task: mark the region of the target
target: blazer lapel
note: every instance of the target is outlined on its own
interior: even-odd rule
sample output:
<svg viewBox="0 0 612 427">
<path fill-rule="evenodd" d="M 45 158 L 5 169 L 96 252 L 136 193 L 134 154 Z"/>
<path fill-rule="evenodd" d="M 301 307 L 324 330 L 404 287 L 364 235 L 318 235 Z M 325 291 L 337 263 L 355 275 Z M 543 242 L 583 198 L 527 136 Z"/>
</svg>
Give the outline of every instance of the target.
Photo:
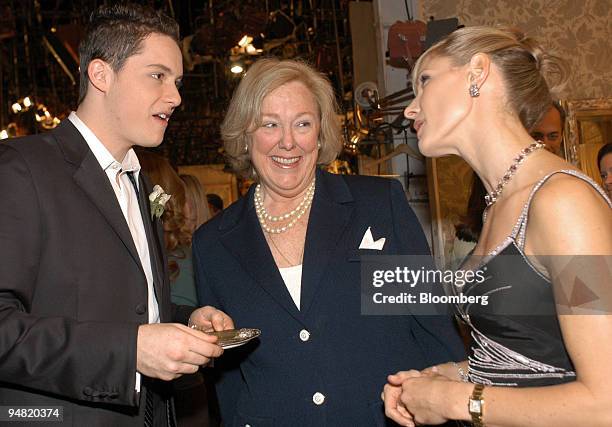
<svg viewBox="0 0 612 427">
<path fill-rule="evenodd" d="M 85 193 L 94 204 L 120 239 L 140 269 L 144 273 L 137 251 L 127 224 L 108 178 L 82 136 L 69 120 L 64 120 L 53 133 L 67 161 L 77 167 L 73 177 L 76 183 Z"/>
<path fill-rule="evenodd" d="M 150 202 L 149 204 L 148 195 L 152 189 L 149 181 L 142 171 L 139 174 L 139 205 L 141 214 L 143 221 L 148 244 L 154 283 L 157 300 L 161 310 L 162 301 L 165 301 L 164 288 L 163 284 L 165 276 L 163 265 L 163 251 L 165 247 L 162 243 L 160 234 L 156 232 L 158 219 L 151 220 Z"/>
<path fill-rule="evenodd" d="M 247 196 L 239 202 L 243 205 L 242 209 L 236 209 L 234 216 L 225 211 L 220 228 L 222 233 L 220 240 L 227 249 L 239 262 L 243 268 L 254 280 L 260 286 L 285 310 L 297 320 L 303 323 L 301 315 L 289 293 L 277 268 L 255 213 L 253 202 L 254 185 L 252 186 Z"/>
<path fill-rule="evenodd" d="M 349 224 L 353 209 L 353 198 L 348 187 L 343 179 L 333 179 L 325 172 L 317 171 L 317 178 L 315 196 L 312 204 L 307 231 L 304 251 L 301 294 L 301 312 L 305 316 L 310 308 L 318 290 L 321 285 L 322 277 L 332 256 L 335 249 L 339 243 L 346 228 Z"/>
</svg>

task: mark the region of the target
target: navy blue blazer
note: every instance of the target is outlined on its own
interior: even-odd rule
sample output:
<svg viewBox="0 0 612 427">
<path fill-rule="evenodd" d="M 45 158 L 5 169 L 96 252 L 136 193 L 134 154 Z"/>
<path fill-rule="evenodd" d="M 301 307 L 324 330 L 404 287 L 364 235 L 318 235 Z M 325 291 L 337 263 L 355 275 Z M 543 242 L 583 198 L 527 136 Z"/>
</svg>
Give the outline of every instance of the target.
<svg viewBox="0 0 612 427">
<path fill-rule="evenodd" d="M 255 213 L 252 187 L 246 197 L 236 202 L 197 231 L 193 244 L 195 273 L 200 304 L 216 306 L 230 315 L 237 326 L 262 329 L 261 337 L 245 346 L 229 350 L 216 362 L 218 394 L 224 426 L 260 426 L 286 425 L 299 426 L 380 426 L 386 423 L 380 395 L 388 374 L 413 368 L 420 369 L 437 363 L 464 358 L 463 346 L 449 317 L 419 318 L 412 316 L 361 316 L 360 283 L 360 256 L 375 251 L 358 249 L 365 231 L 370 226 L 374 239 L 387 238 L 382 254 L 429 254 L 429 249 L 418 220 L 408 205 L 402 188 L 398 181 L 372 177 L 334 175 L 318 170 L 316 177 L 316 191 L 309 218 L 304 252 L 300 311 L 295 305 L 276 266 Z"/>
</svg>

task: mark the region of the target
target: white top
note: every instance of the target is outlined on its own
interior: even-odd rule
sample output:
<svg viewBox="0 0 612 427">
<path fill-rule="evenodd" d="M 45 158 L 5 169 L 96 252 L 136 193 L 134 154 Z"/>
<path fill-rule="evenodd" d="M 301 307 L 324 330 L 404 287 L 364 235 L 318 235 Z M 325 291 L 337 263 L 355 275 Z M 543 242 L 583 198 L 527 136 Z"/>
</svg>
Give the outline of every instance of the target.
<svg viewBox="0 0 612 427">
<path fill-rule="evenodd" d="M 128 226 L 138 253 L 141 264 L 145 273 L 148 290 L 148 323 L 159 323 L 159 309 L 154 290 L 153 278 L 149 248 L 142 216 L 140 210 L 136 193 L 127 175 L 128 172 L 132 172 L 137 186 L 139 173 L 141 168 L 137 157 L 133 149 L 129 150 L 121 162 L 117 161 L 86 124 L 79 119 L 75 112 L 71 112 L 68 118 L 81 134 L 107 176 L 109 180 Z M 136 390 L 140 391 L 140 376 L 136 372 Z"/>
<path fill-rule="evenodd" d="M 283 268 L 279 268 L 279 271 L 292 298 L 299 311 L 300 307 L 301 284 L 302 270 L 302 264 L 294 266 Z"/>
</svg>

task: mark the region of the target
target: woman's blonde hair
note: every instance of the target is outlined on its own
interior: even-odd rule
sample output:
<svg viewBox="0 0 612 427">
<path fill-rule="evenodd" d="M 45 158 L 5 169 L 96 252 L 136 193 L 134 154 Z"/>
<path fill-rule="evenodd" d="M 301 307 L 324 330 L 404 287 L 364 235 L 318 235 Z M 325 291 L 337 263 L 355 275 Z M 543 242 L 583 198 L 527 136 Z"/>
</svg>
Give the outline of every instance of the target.
<svg viewBox="0 0 612 427">
<path fill-rule="evenodd" d="M 337 105 L 333 89 L 328 79 L 305 62 L 296 60 L 281 60 L 274 58 L 265 58 L 257 61 L 251 66 L 234 93 L 224 120 L 221 126 L 221 133 L 226 154 L 235 171 L 250 178 L 255 176 L 247 147 L 253 133 L 261 124 L 261 107 L 266 96 L 279 87 L 291 82 L 298 81 L 305 85 L 311 92 L 318 106 L 321 125 L 319 137 L 320 147 L 318 154 L 318 164 L 329 164 L 335 159 L 341 150 L 343 145 L 337 113 Z"/>
<path fill-rule="evenodd" d="M 161 156 L 148 151 L 139 150 L 137 154 L 142 169 L 150 179 L 153 185 L 160 185 L 171 197 L 166 204 L 161 218 L 163 222 L 165 246 L 167 253 L 178 258 L 183 258 L 186 256 L 185 252 L 191 245 L 191 234 L 184 213 L 184 208 L 186 199 L 185 194 L 185 186 L 183 182 L 170 164 L 168 160 Z M 180 272 L 177 262 L 170 259 L 169 263 L 170 278 L 173 282 L 177 278 Z"/>
<path fill-rule="evenodd" d="M 195 216 L 194 221 L 196 229 L 210 219 L 211 217 L 207 201 L 206 194 L 202 185 L 196 176 L 185 174 L 181 174 L 180 177 L 183 181 L 185 185 L 187 203 L 192 206 Z"/>
<path fill-rule="evenodd" d="M 562 88 L 567 79 L 567 69 L 564 61 L 553 54 L 545 51 L 537 41 L 524 35 L 520 30 L 513 28 L 499 27 L 475 26 L 458 29 L 431 47 L 419 58 L 414 67 L 412 75 L 413 87 L 417 88 L 417 79 L 420 74 L 424 60 L 428 58 L 443 57 L 448 58 L 457 66 L 462 66 L 468 63 L 475 54 L 480 53 L 487 54 L 502 73 L 506 89 L 508 103 L 511 111 L 517 115 L 525 128 L 529 130 L 543 117 L 553 101 L 551 92 L 556 93 Z"/>
</svg>

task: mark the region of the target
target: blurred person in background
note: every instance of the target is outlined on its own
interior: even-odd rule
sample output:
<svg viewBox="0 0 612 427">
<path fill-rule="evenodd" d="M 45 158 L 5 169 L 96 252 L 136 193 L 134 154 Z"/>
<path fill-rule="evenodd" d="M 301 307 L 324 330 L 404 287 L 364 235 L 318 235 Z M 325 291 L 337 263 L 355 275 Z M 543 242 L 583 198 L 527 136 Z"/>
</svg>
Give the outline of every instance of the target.
<svg viewBox="0 0 612 427">
<path fill-rule="evenodd" d="M 223 210 L 224 206 L 223 199 L 218 195 L 214 193 L 208 193 L 206 196 L 208 204 L 211 217 L 213 217 L 220 213 Z"/>
<path fill-rule="evenodd" d="M 186 197 L 186 204 L 185 213 L 187 223 L 192 233 L 203 224 L 208 221 L 211 217 L 210 211 L 205 191 L 200 181 L 195 176 L 186 174 L 181 174 L 180 177 L 183 181 L 185 185 Z"/>
<path fill-rule="evenodd" d="M 197 178 L 186 174 L 180 177 L 167 159 L 149 151 L 139 151 L 138 155 L 142 168 L 150 178 L 153 185 L 160 185 L 171 197 L 166 204 L 162 217 L 165 245 L 171 282 L 171 298 L 174 303 L 196 307 L 198 303 L 196 294 L 191 251 L 192 232 L 207 219 L 207 203 L 201 203 L 204 192 Z M 174 381 L 176 412 L 179 427 L 190 427 L 217 426 L 219 417 L 214 389 L 205 385 L 207 368 L 205 370 L 186 376 Z"/>
<path fill-rule="evenodd" d="M 165 157 L 149 151 L 139 150 L 138 155 L 142 168 L 150 178 L 153 185 L 159 185 L 171 196 L 166 205 L 161 218 L 164 231 L 164 243 L 167 255 L 171 284 L 171 297 L 173 302 L 194 307 L 198 305 L 195 289 L 193 269 L 191 258 L 191 251 L 192 233 L 196 224 L 195 220 L 189 221 L 192 214 L 192 206 L 187 198 L 186 185 Z M 193 219 L 198 214 L 193 211 Z"/>
<path fill-rule="evenodd" d="M 563 142 L 563 135 L 565 123 L 565 113 L 558 101 L 554 101 L 544 115 L 532 129 L 530 133 L 533 139 L 542 142 L 547 150 L 563 158 L 564 157 Z"/>
<path fill-rule="evenodd" d="M 612 198 L 612 143 L 606 143 L 599 151 L 597 157 L 597 164 L 599 168 L 600 174 L 604 187 L 607 192 L 609 197 Z"/>
</svg>

